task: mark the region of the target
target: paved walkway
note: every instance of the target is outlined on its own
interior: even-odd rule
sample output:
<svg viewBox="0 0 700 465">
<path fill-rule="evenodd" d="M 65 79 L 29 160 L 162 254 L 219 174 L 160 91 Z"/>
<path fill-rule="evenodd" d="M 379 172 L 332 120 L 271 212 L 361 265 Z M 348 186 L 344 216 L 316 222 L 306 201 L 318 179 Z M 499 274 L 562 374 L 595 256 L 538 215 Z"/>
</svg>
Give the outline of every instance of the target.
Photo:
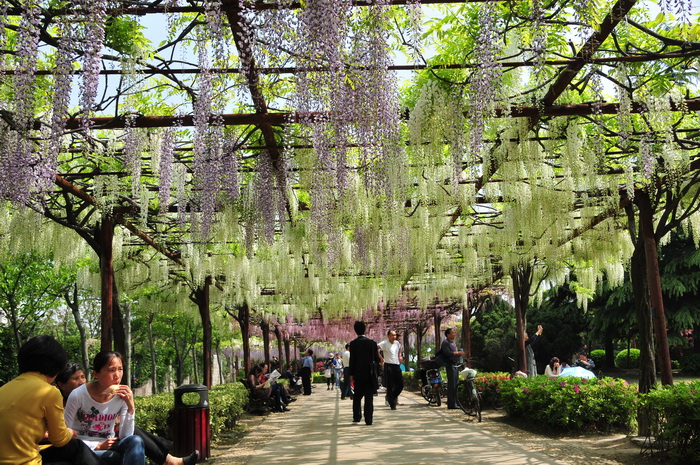
<svg viewBox="0 0 700 465">
<path fill-rule="evenodd" d="M 423 398 L 413 393 L 402 394 L 398 408 L 395 412 L 385 406 L 382 392 L 375 399 L 374 425 L 352 424 L 352 403 L 351 399 L 341 400 L 337 390 L 328 391 L 319 384 L 311 396 L 299 396 L 298 401 L 290 405 L 292 411 L 282 414 L 275 414 L 264 421 L 277 425 L 267 431 L 270 440 L 245 463 L 252 465 L 287 464 L 303 465 L 322 464 L 441 464 L 458 463 L 483 464 L 563 464 L 550 457 L 484 431 L 475 420 L 458 411 L 448 411 L 443 407 L 430 406 Z M 214 464 L 241 463 L 234 460 L 228 463 L 224 453 Z"/>
</svg>

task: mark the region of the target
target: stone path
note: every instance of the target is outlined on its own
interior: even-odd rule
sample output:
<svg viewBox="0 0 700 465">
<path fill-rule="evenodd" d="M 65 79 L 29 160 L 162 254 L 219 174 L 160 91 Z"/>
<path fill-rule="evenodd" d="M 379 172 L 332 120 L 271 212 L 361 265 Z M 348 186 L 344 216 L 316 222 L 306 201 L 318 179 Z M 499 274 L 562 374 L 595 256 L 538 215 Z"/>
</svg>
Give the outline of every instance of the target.
<svg viewBox="0 0 700 465">
<path fill-rule="evenodd" d="M 483 464 L 564 464 L 544 454 L 530 450 L 519 444 L 496 436 L 480 427 L 479 423 L 458 411 L 448 411 L 443 407 L 430 406 L 418 395 L 411 393 L 402 394 L 399 407 L 394 412 L 385 406 L 382 392 L 375 399 L 374 425 L 352 424 L 352 400 L 341 400 L 337 391 L 328 391 L 320 385 L 311 396 L 299 396 L 297 401 L 290 405 L 292 411 L 281 414 L 273 414 L 240 443 L 210 459 L 206 464 L 221 465 L 245 464 L 254 465 L 283 464 L 309 465 L 316 464 L 441 464 L 458 463 Z"/>
</svg>

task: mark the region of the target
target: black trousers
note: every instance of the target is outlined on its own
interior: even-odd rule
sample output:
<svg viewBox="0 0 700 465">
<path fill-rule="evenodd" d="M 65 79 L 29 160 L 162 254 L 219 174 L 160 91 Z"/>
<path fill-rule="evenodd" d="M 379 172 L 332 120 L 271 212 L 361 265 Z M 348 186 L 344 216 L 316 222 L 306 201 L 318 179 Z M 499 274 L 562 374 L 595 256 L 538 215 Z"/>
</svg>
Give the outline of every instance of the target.
<svg viewBox="0 0 700 465">
<path fill-rule="evenodd" d="M 447 375 L 448 390 L 447 395 L 447 402 L 448 408 L 456 408 L 457 391 L 458 375 L 457 368 L 453 365 L 448 365 L 445 367 Z"/>
<path fill-rule="evenodd" d="M 353 422 L 359 422 L 362 418 L 362 400 L 364 396 L 364 418 L 366 424 L 371 425 L 373 421 L 373 410 L 374 392 L 375 392 L 372 380 L 359 380 L 355 379 L 353 399 Z"/>
<path fill-rule="evenodd" d="M 343 381 L 341 384 L 341 397 L 343 398 L 348 397 L 352 397 L 352 388 L 350 378 L 350 371 L 349 367 L 344 367 L 343 370 L 344 376 Z"/>
<path fill-rule="evenodd" d="M 402 373 L 399 365 L 384 363 L 384 382 L 386 389 L 386 399 L 391 407 L 395 407 L 398 397 L 402 391 L 404 386 Z"/>
<path fill-rule="evenodd" d="M 65 446 L 61 447 L 51 446 L 41 451 L 42 461 L 45 464 L 64 462 L 73 465 L 104 465 L 104 462 L 81 440 L 73 437 Z"/>
<path fill-rule="evenodd" d="M 302 378 L 303 392 L 304 395 L 311 395 L 311 371 L 309 367 L 301 367 L 300 374 Z"/>
<path fill-rule="evenodd" d="M 145 431 L 138 427 L 135 427 L 134 434 L 138 436 L 142 439 L 144 444 L 145 454 L 152 462 L 158 465 L 165 463 L 167 455 L 169 454 L 172 449 L 173 444 L 172 441 L 156 436 L 151 433 Z"/>
</svg>

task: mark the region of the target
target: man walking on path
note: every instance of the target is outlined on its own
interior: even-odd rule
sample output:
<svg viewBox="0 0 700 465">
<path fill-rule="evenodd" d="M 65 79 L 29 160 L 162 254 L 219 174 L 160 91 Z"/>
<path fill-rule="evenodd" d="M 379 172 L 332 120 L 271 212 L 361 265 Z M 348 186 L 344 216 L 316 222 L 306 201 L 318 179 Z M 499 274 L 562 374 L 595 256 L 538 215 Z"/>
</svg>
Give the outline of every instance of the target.
<svg viewBox="0 0 700 465">
<path fill-rule="evenodd" d="M 352 388 L 350 378 L 350 354 L 349 349 L 350 345 L 349 343 L 345 345 L 345 349 L 342 354 L 343 374 L 343 381 L 341 385 L 341 401 L 348 397 L 352 398 Z"/>
<path fill-rule="evenodd" d="M 353 406 L 353 423 L 359 423 L 362 418 L 362 399 L 364 396 L 364 416 L 366 425 L 372 425 L 373 417 L 373 403 L 377 380 L 376 378 L 375 363 L 379 362 L 378 347 L 376 343 L 365 336 L 366 324 L 361 321 L 356 321 L 354 325 L 354 329 L 358 337 L 350 343 L 350 379 L 354 383 Z"/>
<path fill-rule="evenodd" d="M 383 365 L 384 371 L 383 379 L 386 389 L 386 401 L 392 410 L 396 410 L 398 398 L 403 389 L 403 379 L 400 365 L 403 359 L 401 351 L 402 346 L 397 340 L 397 332 L 390 329 L 387 333 L 387 338 L 378 344 L 383 354 L 380 354 L 380 358 Z"/>
<path fill-rule="evenodd" d="M 313 368 L 313 360 L 312 356 L 313 352 L 310 348 L 304 353 L 306 354 L 302 359 L 302 366 L 300 372 L 302 380 L 303 390 L 303 395 L 311 395 L 311 375 Z"/>
</svg>

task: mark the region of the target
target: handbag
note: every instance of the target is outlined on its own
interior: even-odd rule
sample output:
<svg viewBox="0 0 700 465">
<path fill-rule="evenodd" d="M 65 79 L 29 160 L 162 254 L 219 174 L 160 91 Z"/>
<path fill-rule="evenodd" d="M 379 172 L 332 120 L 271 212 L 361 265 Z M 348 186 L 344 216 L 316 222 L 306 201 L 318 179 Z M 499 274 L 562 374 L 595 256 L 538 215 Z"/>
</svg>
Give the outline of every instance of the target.
<svg viewBox="0 0 700 465">
<path fill-rule="evenodd" d="M 326 368 L 325 373 L 324 371 L 324 375 L 326 378 L 330 378 L 332 377 L 332 373 L 330 368 Z"/>
</svg>

